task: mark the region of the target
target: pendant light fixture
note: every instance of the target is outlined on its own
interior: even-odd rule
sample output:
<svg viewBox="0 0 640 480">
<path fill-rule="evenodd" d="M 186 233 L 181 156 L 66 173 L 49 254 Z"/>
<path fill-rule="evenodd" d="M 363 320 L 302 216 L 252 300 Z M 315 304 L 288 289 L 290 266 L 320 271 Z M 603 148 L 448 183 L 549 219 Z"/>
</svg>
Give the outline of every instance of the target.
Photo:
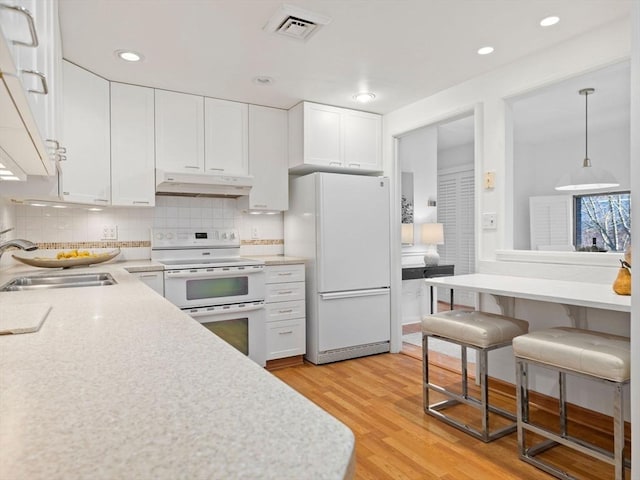
<svg viewBox="0 0 640 480">
<path fill-rule="evenodd" d="M 585 157 L 583 161 L 582 167 L 567 174 L 563 175 L 556 185 L 555 189 L 559 191 L 570 191 L 593 190 L 612 188 L 620 185 L 611 173 L 605 170 L 592 166 L 590 158 L 588 156 L 588 96 L 596 91 L 594 88 L 585 88 L 578 91 L 579 94 L 585 96 Z"/>
</svg>

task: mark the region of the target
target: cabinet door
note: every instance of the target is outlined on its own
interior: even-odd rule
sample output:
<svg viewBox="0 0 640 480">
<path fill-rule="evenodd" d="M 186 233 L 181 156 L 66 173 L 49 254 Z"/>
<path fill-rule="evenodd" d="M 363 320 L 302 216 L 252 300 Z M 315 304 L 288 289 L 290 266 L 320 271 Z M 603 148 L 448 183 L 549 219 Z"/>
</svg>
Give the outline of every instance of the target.
<svg viewBox="0 0 640 480">
<path fill-rule="evenodd" d="M 304 103 L 304 163 L 313 165 L 330 166 L 338 167 L 343 166 L 342 116 L 342 109 L 333 107 L 309 103 Z"/>
<path fill-rule="evenodd" d="M 250 105 L 249 110 L 249 172 L 254 178 L 254 183 L 249 195 L 249 209 L 283 211 L 288 209 L 288 177 L 287 154 L 287 112 L 280 109 Z"/>
<path fill-rule="evenodd" d="M 155 89 L 156 167 L 171 172 L 204 173 L 204 97 Z"/>
<path fill-rule="evenodd" d="M 377 170 L 382 171 L 381 142 L 381 138 L 382 124 L 380 115 L 363 112 L 349 110 L 345 110 L 343 118 L 344 158 L 344 166 L 350 168 L 356 168 L 368 170 Z"/>
<path fill-rule="evenodd" d="M 164 277 L 163 272 L 160 271 L 156 272 L 136 272 L 131 274 L 136 277 L 159 294 L 164 296 Z"/>
<path fill-rule="evenodd" d="M 205 97 L 205 172 L 215 174 L 227 174 L 248 175 L 248 105 L 243 103 L 214 99 Z"/>
<path fill-rule="evenodd" d="M 63 65 L 64 82 L 63 93 L 64 143 L 67 149 L 67 160 L 61 164 L 62 172 L 61 179 L 63 196 L 66 201 L 107 205 L 110 203 L 110 155 L 109 82 L 83 69 L 65 61 Z"/>
<path fill-rule="evenodd" d="M 117 83 L 111 83 L 111 164 L 112 186 L 112 205 L 153 206 L 155 203 L 154 158 L 154 89 Z"/>
</svg>

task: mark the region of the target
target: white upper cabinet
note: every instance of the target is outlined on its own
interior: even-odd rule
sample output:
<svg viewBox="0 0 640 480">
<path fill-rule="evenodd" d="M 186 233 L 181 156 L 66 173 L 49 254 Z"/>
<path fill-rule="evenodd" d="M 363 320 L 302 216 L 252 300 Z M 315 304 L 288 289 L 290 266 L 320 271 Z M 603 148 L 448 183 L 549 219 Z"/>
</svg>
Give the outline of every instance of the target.
<svg viewBox="0 0 640 480">
<path fill-rule="evenodd" d="M 64 201 L 105 205 L 110 204 L 110 115 L 109 82 L 101 77 L 70 63 L 65 61 L 63 65 L 64 82 L 63 91 L 64 144 L 67 148 L 66 161 L 61 162 L 61 191 Z"/>
<path fill-rule="evenodd" d="M 288 209 L 288 173 L 287 150 L 287 130 L 288 118 L 287 111 L 275 108 L 249 105 L 249 174 L 254 177 L 254 183 L 248 196 L 238 200 L 239 207 L 246 210 L 265 211 L 283 211 Z"/>
<path fill-rule="evenodd" d="M 248 104 L 210 98 L 204 98 L 205 150 L 205 173 L 220 174 L 247 175 L 249 159 L 248 150 Z"/>
<path fill-rule="evenodd" d="M 155 158 L 154 144 L 154 89 L 112 82 L 111 87 L 111 179 L 112 205 L 123 206 L 153 206 L 155 202 L 154 165 Z"/>
<path fill-rule="evenodd" d="M 9 101 L 7 104 L 17 111 L 20 129 L 3 131 L 7 127 L 13 127 L 8 121 L 13 113 L 3 107 L 4 116 L 0 119 L 1 142 L 6 151 L 20 166 L 25 173 L 37 175 L 52 175 L 56 172 L 55 161 L 56 155 L 62 153 L 59 149 L 61 133 L 58 127 L 61 123 L 61 46 L 58 17 L 58 0 L 0 0 L 0 69 L 3 73 Z M 52 140 L 45 146 L 46 139 Z"/>
<path fill-rule="evenodd" d="M 381 115 L 306 102 L 302 102 L 289 111 L 289 169 L 295 173 L 304 173 L 312 171 L 344 171 L 358 173 L 372 173 L 382 171 L 381 139 L 382 124 Z"/>
<path fill-rule="evenodd" d="M 156 167 L 170 172 L 197 173 L 204 173 L 204 99 L 200 96 L 179 93 L 162 90 L 155 90 Z"/>
</svg>

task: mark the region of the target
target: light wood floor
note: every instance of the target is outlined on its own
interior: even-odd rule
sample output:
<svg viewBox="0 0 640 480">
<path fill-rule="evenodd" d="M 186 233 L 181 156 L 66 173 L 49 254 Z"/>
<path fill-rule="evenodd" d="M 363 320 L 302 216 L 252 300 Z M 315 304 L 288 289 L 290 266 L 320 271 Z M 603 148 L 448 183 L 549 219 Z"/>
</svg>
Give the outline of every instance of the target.
<svg viewBox="0 0 640 480">
<path fill-rule="evenodd" d="M 515 433 L 486 444 L 425 414 L 422 405 L 422 365 L 418 358 L 401 354 L 382 354 L 320 366 L 309 364 L 278 370 L 272 373 L 350 427 L 356 436 L 356 478 L 361 480 L 406 479 L 484 480 L 495 479 L 547 480 L 553 477 L 518 459 Z M 563 447 L 557 447 L 544 454 L 549 459 L 563 462 L 576 475 L 587 480 L 601 480 L 612 477 L 612 468 L 606 464 L 570 451 Z M 456 384 L 459 377 L 447 369 L 434 367 L 432 373 L 435 382 L 446 385 Z M 494 395 L 495 403 L 514 411 L 513 398 L 498 398 Z"/>
</svg>

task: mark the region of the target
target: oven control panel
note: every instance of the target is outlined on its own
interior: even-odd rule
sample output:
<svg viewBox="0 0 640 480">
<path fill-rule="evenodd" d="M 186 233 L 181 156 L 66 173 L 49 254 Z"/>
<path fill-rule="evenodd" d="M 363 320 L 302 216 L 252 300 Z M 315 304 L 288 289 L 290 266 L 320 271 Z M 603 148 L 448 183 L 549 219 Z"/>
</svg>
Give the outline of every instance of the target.
<svg viewBox="0 0 640 480">
<path fill-rule="evenodd" d="M 237 229 L 231 229 L 227 228 L 219 229 L 180 229 L 156 228 L 151 230 L 151 243 L 153 249 L 164 248 L 207 248 L 240 247 L 240 238 Z"/>
</svg>

